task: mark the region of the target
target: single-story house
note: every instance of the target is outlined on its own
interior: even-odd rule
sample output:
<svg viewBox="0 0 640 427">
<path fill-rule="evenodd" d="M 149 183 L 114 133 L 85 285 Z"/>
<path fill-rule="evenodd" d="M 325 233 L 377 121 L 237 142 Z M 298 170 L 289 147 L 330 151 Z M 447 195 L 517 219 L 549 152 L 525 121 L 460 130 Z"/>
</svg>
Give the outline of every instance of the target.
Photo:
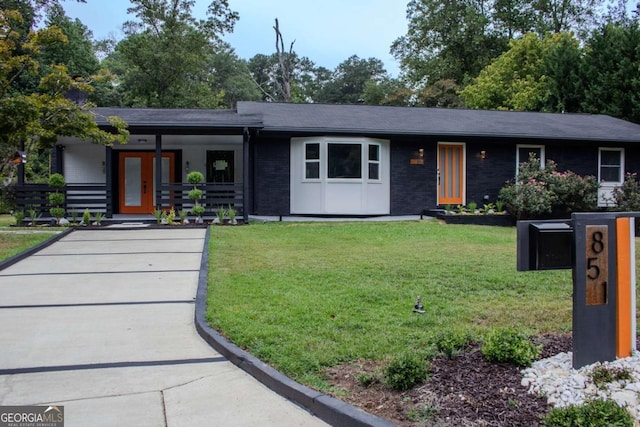
<svg viewBox="0 0 640 427">
<path fill-rule="evenodd" d="M 68 208 L 99 210 L 107 215 L 150 214 L 156 207 L 188 209 L 191 205 L 186 195 L 191 186 L 185 182 L 188 172 L 199 171 L 205 175 L 205 205 L 210 216 L 220 206 L 234 205 L 241 215 L 313 215 L 360 216 L 416 214 L 447 205 L 495 203 L 500 188 L 516 174 L 517 165 L 534 152 L 539 158 L 556 161 L 559 169 L 597 176 L 601 184 L 600 205 L 606 205 L 613 188 L 621 184 L 626 172 L 640 171 L 640 125 L 603 115 L 344 105 L 239 102 L 235 110 L 119 108 L 99 108 L 95 110 L 100 125 L 108 130 L 107 116 L 117 115 L 128 123 L 131 134 L 129 144 L 106 147 L 67 137 L 60 138 L 53 157 L 53 172 L 62 173 L 67 181 Z M 19 197 L 24 207 L 34 200 L 33 185 L 20 185 Z"/>
</svg>

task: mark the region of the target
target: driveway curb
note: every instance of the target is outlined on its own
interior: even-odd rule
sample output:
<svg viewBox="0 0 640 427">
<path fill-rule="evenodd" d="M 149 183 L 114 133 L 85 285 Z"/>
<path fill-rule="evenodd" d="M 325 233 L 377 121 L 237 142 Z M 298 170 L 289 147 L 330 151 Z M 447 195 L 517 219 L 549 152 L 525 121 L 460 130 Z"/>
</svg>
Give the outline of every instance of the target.
<svg viewBox="0 0 640 427">
<path fill-rule="evenodd" d="M 74 228 L 69 228 L 64 231 L 59 233 L 43 242 L 33 247 L 15 255 L 1 262 L 0 263 L 0 271 L 5 269 L 30 256 L 51 245 L 74 231 Z"/>
<path fill-rule="evenodd" d="M 390 427 L 396 424 L 365 412 L 354 406 L 337 399 L 314 390 L 294 381 L 237 346 L 231 343 L 207 324 L 206 317 L 208 262 L 208 252 L 211 228 L 207 227 L 199 275 L 195 306 L 195 323 L 198 334 L 219 353 L 272 390 L 287 399 L 299 405 L 329 424 L 338 427 L 364 426 L 379 427 Z"/>
</svg>

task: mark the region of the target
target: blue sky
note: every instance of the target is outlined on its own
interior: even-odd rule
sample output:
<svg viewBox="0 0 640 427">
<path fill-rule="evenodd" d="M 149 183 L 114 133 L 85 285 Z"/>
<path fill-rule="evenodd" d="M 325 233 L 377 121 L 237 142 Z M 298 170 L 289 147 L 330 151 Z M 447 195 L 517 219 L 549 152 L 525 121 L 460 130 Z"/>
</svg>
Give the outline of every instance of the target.
<svg viewBox="0 0 640 427">
<path fill-rule="evenodd" d="M 229 0 L 230 7 L 241 15 L 233 33 L 225 37 L 241 58 L 248 59 L 259 53 L 268 54 L 275 52 L 274 19 L 278 18 L 286 47 L 295 39 L 294 50 L 301 56 L 306 56 L 319 65 L 332 69 L 352 55 L 357 55 L 362 58 L 374 57 L 382 60 L 387 71 L 396 76 L 398 72 L 398 64 L 389 52 L 392 42 L 407 32 L 406 0 Z M 84 4 L 69 0 L 62 4 L 71 19 L 78 18 L 93 31 L 95 38 L 99 39 L 114 36 L 118 39 L 123 38 L 122 24 L 131 18 L 125 13 L 130 4 L 129 0 L 87 0 Z M 210 0 L 196 0 L 194 15 L 203 17 Z"/>
</svg>

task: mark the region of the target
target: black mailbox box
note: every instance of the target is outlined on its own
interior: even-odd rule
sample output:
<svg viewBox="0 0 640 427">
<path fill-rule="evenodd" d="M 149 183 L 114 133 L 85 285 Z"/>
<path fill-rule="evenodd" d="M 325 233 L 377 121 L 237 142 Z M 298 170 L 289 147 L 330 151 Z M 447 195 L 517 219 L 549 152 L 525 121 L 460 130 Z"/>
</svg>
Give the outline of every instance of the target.
<svg viewBox="0 0 640 427">
<path fill-rule="evenodd" d="M 562 222 L 547 222 L 543 223 L 529 223 L 529 269 L 534 270 L 567 269 L 572 268 L 572 236 L 573 230 L 571 226 Z"/>
</svg>

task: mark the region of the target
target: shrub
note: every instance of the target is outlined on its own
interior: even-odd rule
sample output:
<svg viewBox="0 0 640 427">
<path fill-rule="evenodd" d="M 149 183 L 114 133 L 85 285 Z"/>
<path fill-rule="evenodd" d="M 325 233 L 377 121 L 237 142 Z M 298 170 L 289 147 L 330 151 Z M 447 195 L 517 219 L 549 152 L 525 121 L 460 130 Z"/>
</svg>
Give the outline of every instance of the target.
<svg viewBox="0 0 640 427">
<path fill-rule="evenodd" d="M 193 185 L 201 184 L 200 183 L 204 181 L 204 176 L 201 172 L 197 171 L 191 171 L 187 176 L 187 182 Z"/>
<path fill-rule="evenodd" d="M 25 214 L 23 210 L 18 210 L 20 211 L 15 211 L 13 214 L 16 224 L 14 225 L 18 226 L 22 226 L 23 221 L 25 218 Z"/>
<path fill-rule="evenodd" d="M 640 211 L 640 184 L 637 179 L 638 177 L 637 173 L 627 173 L 625 176 L 625 180 L 621 186 L 615 189 L 613 196 L 616 205 L 616 209 L 620 211 Z"/>
<path fill-rule="evenodd" d="M 384 374 L 387 385 L 395 390 L 404 391 L 423 381 L 427 378 L 427 367 L 425 362 L 410 354 L 404 354 L 392 360 L 385 369 Z"/>
<path fill-rule="evenodd" d="M 602 389 L 606 389 L 607 384 L 617 381 L 627 381 L 632 379 L 631 370 L 628 368 L 616 367 L 612 367 L 600 365 L 596 365 L 589 373 L 589 377 L 598 388 Z"/>
<path fill-rule="evenodd" d="M 65 181 L 63 175 L 59 174 L 60 173 L 55 173 L 50 176 L 48 182 L 49 185 L 57 189 L 62 189 L 65 185 Z"/>
<path fill-rule="evenodd" d="M 195 201 L 199 201 L 202 197 L 204 193 L 203 192 L 202 190 L 198 189 L 193 189 L 188 192 L 188 198 Z"/>
<path fill-rule="evenodd" d="M 542 421 L 542 425 L 546 427 L 599 427 L 603 426 L 616 427 L 632 427 L 634 423 L 632 416 L 627 410 L 621 407 L 615 402 L 611 400 L 594 400 L 581 405 L 571 405 L 567 407 L 553 409 L 546 415 Z"/>
<path fill-rule="evenodd" d="M 48 196 L 50 204 L 55 207 L 55 206 L 59 206 L 63 204 L 65 199 L 65 197 L 63 193 L 55 192 L 54 193 L 50 193 Z"/>
<path fill-rule="evenodd" d="M 473 341 L 472 335 L 468 332 L 460 330 L 445 330 L 434 337 L 434 344 L 437 351 L 448 358 L 451 358 L 462 351 L 467 345 Z"/>
<path fill-rule="evenodd" d="M 518 366 L 528 366 L 539 357 L 541 350 L 541 346 L 534 344 L 527 335 L 510 328 L 496 329 L 489 333 L 484 342 L 481 350 L 484 356 L 491 362 L 503 362 L 512 363 Z"/>
<path fill-rule="evenodd" d="M 191 213 L 197 217 L 201 217 L 205 212 L 205 207 L 198 205 L 194 206 L 193 206 L 191 210 Z"/>
<path fill-rule="evenodd" d="M 83 213 L 82 222 L 83 225 L 88 226 L 90 225 L 91 217 L 90 211 L 87 207 Z"/>
<path fill-rule="evenodd" d="M 555 162 L 549 160 L 544 167 L 540 168 L 540 160 L 532 156 L 529 161 L 519 165 L 517 178 L 506 183 L 504 187 L 500 190 L 499 197 L 509 212 L 518 218 L 536 218 L 554 213 L 564 216 L 576 211 L 586 211 L 595 209 L 597 205 L 598 189 L 599 185 L 595 177 L 591 176 L 583 177 L 571 171 L 558 172 Z"/>
<path fill-rule="evenodd" d="M 375 374 L 371 374 L 364 372 L 356 375 L 356 379 L 361 386 L 366 388 L 371 386 L 380 382 L 380 379 Z"/>
</svg>

